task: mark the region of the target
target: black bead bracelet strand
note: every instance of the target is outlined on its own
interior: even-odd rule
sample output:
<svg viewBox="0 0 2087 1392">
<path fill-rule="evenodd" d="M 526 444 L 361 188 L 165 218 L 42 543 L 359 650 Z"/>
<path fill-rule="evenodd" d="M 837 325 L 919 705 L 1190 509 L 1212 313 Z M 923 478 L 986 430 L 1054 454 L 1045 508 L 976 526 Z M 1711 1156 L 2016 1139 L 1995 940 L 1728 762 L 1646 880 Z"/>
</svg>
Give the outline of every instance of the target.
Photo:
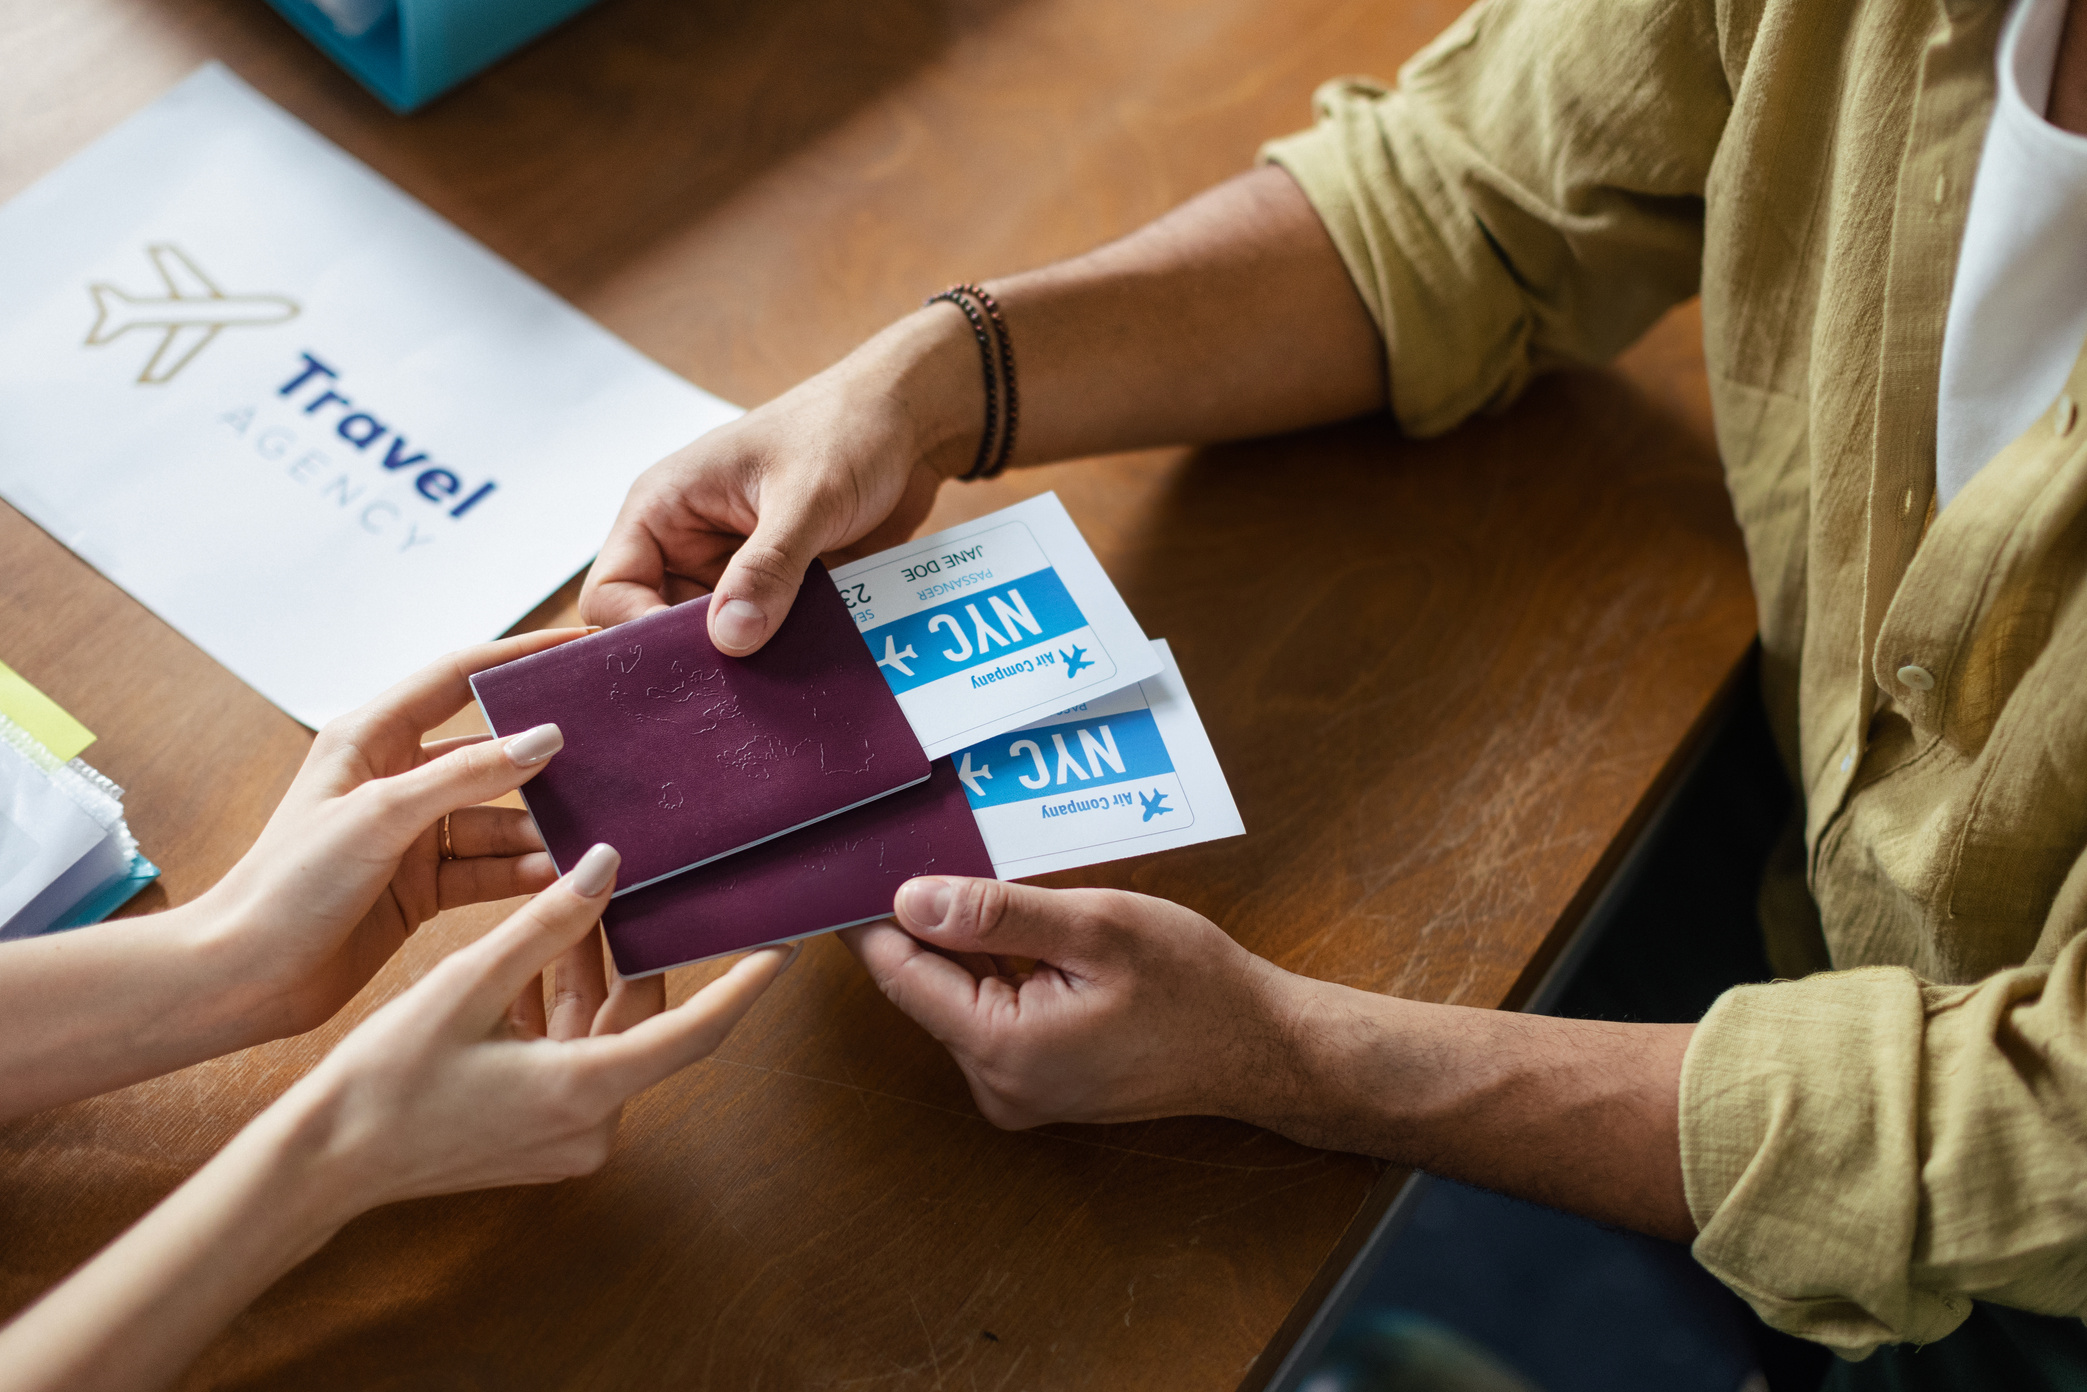
<svg viewBox="0 0 2087 1392">
<path fill-rule="evenodd" d="M 977 284 L 959 284 L 928 298 L 923 305 L 947 300 L 962 312 L 971 326 L 980 351 L 985 400 L 985 424 L 972 469 L 960 477 L 966 481 L 994 477 L 1004 469 L 1012 453 L 1017 408 L 1011 344 L 998 303 Z M 998 404 L 1003 382 L 1007 403 L 1004 428 Z"/>
<path fill-rule="evenodd" d="M 960 287 L 974 296 L 985 310 L 994 329 L 998 342 L 1004 401 L 1004 427 L 994 459 L 981 476 L 989 478 L 996 476 L 1005 469 L 1012 455 L 1019 421 L 1019 403 L 1016 374 L 1011 338 L 998 302 L 980 286 L 971 284 Z"/>
</svg>

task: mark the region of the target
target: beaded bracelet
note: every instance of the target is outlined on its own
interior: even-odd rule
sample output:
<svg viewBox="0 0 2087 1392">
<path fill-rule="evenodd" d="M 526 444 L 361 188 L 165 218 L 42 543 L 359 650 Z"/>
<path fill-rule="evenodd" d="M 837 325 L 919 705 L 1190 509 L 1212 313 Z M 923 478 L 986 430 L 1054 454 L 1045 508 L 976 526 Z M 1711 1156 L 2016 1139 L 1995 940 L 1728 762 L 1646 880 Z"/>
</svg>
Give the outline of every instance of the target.
<svg viewBox="0 0 2087 1392">
<path fill-rule="evenodd" d="M 985 397 L 985 424 L 974 466 L 961 478 L 967 481 L 994 477 L 1004 470 L 1012 454 L 1018 422 L 1018 397 L 1011 341 L 998 302 L 978 284 L 959 284 L 926 299 L 924 306 L 945 300 L 956 306 L 970 323 L 980 351 Z M 1006 396 L 1005 425 L 1001 428 L 998 399 L 1003 382 Z"/>
<path fill-rule="evenodd" d="M 997 301 L 979 285 L 967 285 L 962 288 L 970 292 L 984 307 L 994 328 L 998 340 L 1001 374 L 1005 397 L 1005 426 L 995 458 L 982 477 L 994 477 L 1004 470 L 1012 455 L 1019 421 L 1019 400 L 1016 384 L 1017 380 L 1010 336 Z"/>
</svg>

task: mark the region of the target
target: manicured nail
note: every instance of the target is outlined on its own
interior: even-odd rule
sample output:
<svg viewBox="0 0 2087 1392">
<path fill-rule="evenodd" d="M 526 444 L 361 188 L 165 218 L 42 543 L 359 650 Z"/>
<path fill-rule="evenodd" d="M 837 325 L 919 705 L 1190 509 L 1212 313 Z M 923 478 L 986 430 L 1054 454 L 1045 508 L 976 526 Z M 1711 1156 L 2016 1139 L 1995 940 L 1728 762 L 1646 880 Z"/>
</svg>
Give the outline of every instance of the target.
<svg viewBox="0 0 2087 1392">
<path fill-rule="evenodd" d="M 603 626 L 597 625 L 590 625 L 586 627 L 587 637 L 604 631 Z"/>
<path fill-rule="evenodd" d="M 765 633 L 765 619 L 760 609 L 749 601 L 734 598 L 722 605 L 712 616 L 712 634 L 719 647 L 728 651 L 744 651 L 754 646 Z"/>
<path fill-rule="evenodd" d="M 546 723 L 532 728 L 508 740 L 503 747 L 507 755 L 517 767 L 527 767 L 543 762 L 563 748 L 563 737 L 560 728 L 555 723 Z"/>
<path fill-rule="evenodd" d="M 902 915 L 911 925 L 923 928 L 939 927 L 948 913 L 952 898 L 951 888 L 945 880 L 931 876 L 910 880 L 900 888 L 897 905 Z"/>
<path fill-rule="evenodd" d="M 570 875 L 571 887 L 583 897 L 594 897 L 606 891 L 611 885 L 620 866 L 620 854 L 611 846 L 605 843 L 597 843 L 584 854 Z"/>
</svg>

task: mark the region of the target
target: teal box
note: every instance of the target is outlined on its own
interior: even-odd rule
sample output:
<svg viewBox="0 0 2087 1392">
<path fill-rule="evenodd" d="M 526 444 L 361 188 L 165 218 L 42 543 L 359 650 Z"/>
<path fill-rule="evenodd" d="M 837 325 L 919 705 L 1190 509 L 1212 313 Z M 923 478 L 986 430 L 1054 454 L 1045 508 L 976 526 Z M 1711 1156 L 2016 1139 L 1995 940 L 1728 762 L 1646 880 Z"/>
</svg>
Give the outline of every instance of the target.
<svg viewBox="0 0 2087 1392">
<path fill-rule="evenodd" d="M 596 0 L 396 0 L 371 27 L 351 37 L 314 0 L 268 0 L 274 8 L 388 106 L 401 114 L 417 109 L 583 9 Z"/>
</svg>

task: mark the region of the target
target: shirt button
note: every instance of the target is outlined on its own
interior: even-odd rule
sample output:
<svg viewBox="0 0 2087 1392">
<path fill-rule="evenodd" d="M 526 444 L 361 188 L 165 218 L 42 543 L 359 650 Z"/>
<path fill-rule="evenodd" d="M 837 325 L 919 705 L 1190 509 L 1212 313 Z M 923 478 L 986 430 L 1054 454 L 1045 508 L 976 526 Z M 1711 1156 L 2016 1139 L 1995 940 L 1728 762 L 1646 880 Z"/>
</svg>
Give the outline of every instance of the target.
<svg viewBox="0 0 2087 1392">
<path fill-rule="evenodd" d="M 2056 407 L 2054 419 L 2054 429 L 2057 435 L 2061 437 L 2068 435 L 2076 422 L 2078 413 L 2076 404 L 2071 395 L 2067 394 L 2060 397 Z"/>
<path fill-rule="evenodd" d="M 1923 692 L 1931 691 L 1935 685 L 1935 678 L 1926 668 L 1912 664 L 1907 664 L 1898 669 L 1896 674 L 1899 681 L 1907 687 Z"/>
</svg>

